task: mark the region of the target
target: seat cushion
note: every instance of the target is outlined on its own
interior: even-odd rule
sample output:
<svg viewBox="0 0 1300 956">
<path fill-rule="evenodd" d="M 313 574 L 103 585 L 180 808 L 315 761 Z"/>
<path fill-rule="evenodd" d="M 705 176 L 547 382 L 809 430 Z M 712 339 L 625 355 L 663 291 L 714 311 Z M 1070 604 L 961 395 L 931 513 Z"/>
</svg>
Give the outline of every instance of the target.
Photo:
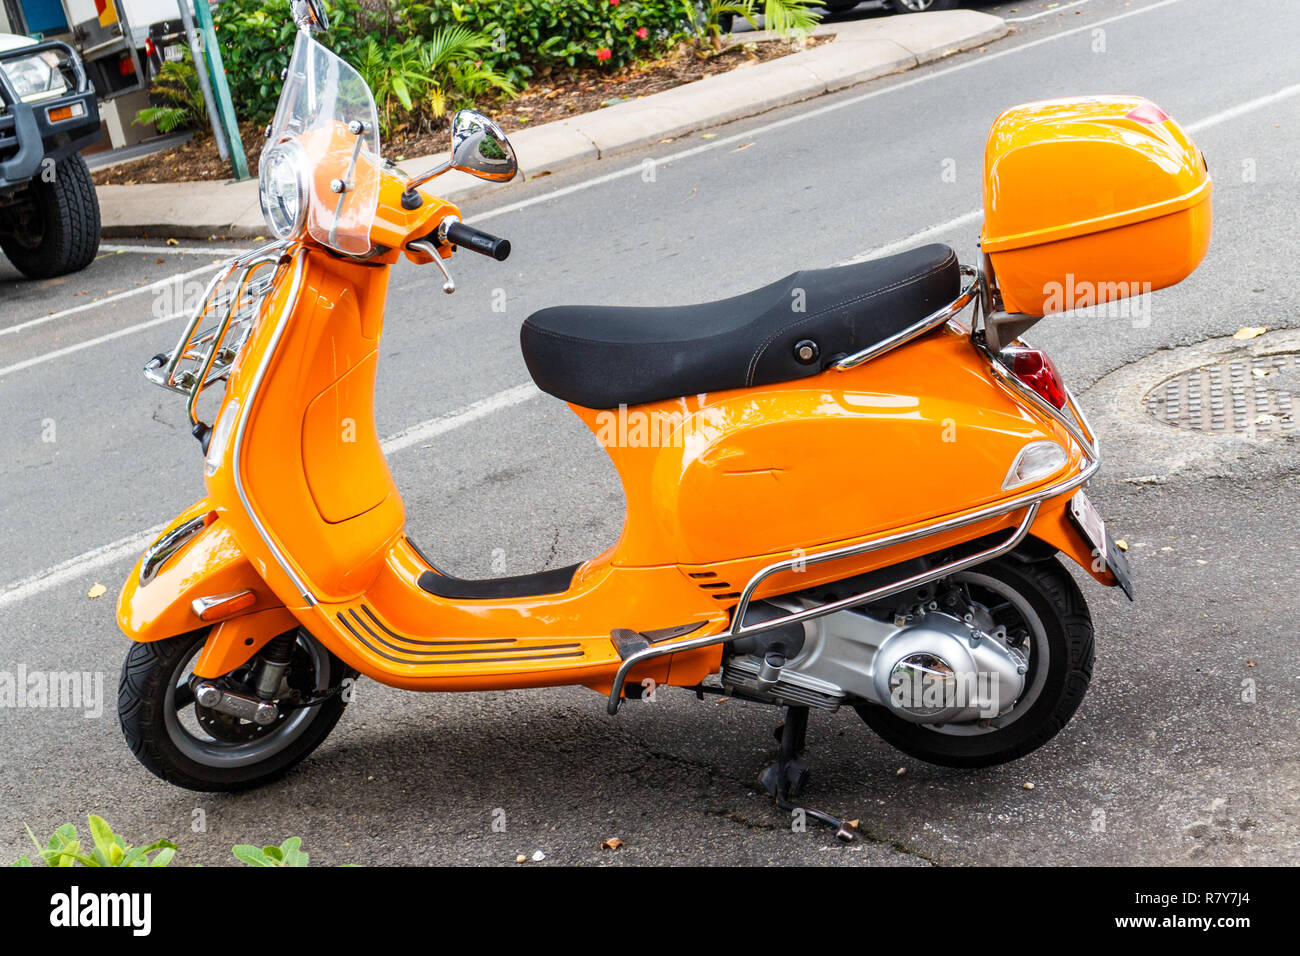
<svg viewBox="0 0 1300 956">
<path fill-rule="evenodd" d="M 780 382 L 815 375 L 843 357 L 885 340 L 943 307 L 959 295 L 961 279 L 957 258 L 949 246 L 933 244 L 889 257 L 834 268 L 800 271 L 759 289 L 727 299 L 702 304 L 670 307 L 561 306 L 537 311 L 523 323 L 520 345 L 530 374 L 541 389 L 570 403 L 599 409 L 638 404 L 687 395 Z M 811 342 L 813 358 L 801 361 L 795 346 Z"/>
</svg>

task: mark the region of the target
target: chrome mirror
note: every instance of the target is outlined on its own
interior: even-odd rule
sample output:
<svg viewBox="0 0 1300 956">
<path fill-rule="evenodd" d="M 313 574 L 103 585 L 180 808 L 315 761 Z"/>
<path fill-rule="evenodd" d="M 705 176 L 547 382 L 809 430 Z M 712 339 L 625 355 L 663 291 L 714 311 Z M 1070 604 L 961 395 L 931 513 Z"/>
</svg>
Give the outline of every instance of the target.
<svg viewBox="0 0 1300 956">
<path fill-rule="evenodd" d="M 474 110 L 464 109 L 457 112 L 451 121 L 451 158 L 446 162 L 408 180 L 402 199 L 404 207 L 410 209 L 419 207 L 418 187 L 451 169 L 493 182 L 507 182 L 514 178 L 518 169 L 517 159 L 512 146 L 497 124 L 485 115 Z"/>
<path fill-rule="evenodd" d="M 290 6 L 292 15 L 295 23 L 301 31 L 311 32 L 323 32 L 328 29 L 329 24 L 323 0 L 291 0 Z"/>
<path fill-rule="evenodd" d="M 497 124 L 481 113 L 467 108 L 456 112 L 451 124 L 452 156 L 449 167 L 485 180 L 497 182 L 507 182 L 515 176 L 518 166 L 513 148 Z"/>
</svg>

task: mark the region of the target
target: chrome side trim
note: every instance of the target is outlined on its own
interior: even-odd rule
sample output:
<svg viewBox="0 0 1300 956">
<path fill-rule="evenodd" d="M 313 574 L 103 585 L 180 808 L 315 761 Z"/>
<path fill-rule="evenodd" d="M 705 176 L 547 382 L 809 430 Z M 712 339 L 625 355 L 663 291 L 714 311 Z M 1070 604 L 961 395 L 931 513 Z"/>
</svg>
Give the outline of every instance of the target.
<svg viewBox="0 0 1300 956">
<path fill-rule="evenodd" d="M 991 559 L 1013 550 L 1027 535 L 1043 501 L 1071 491 L 1087 482 L 1100 466 L 1098 460 L 1086 458 L 1085 467 L 1072 476 L 1046 487 L 968 514 L 942 520 L 920 528 L 825 552 L 785 560 L 766 566 L 751 578 L 733 612 L 732 625 L 728 631 L 692 639 L 653 645 L 631 655 L 623 661 L 614 678 L 606 710 L 612 715 L 617 713 L 627 675 L 632 668 L 653 658 L 727 642 L 746 635 L 821 616 L 884 597 L 929 582 Z M 859 594 L 747 626 L 742 622 L 754 592 L 761 582 L 774 574 L 810 564 L 818 564 L 910 542 L 1023 509 L 1027 512 L 1011 536 L 1004 542 L 970 556 Z"/>
<path fill-rule="evenodd" d="M 142 587 L 150 582 L 164 563 L 205 526 L 207 516 L 201 515 L 183 523 L 165 532 L 152 544 L 147 548 L 142 557 L 139 574 L 139 583 Z"/>
<path fill-rule="evenodd" d="M 890 337 L 840 360 L 834 367 L 838 370 L 851 369 L 898 347 L 952 319 L 978 297 L 982 299 L 985 282 L 983 275 L 973 267 L 960 265 L 960 273 L 972 280 L 954 300 L 937 311 Z"/>
<path fill-rule="evenodd" d="M 272 338 L 263 354 L 241 407 L 231 452 L 234 483 L 238 491 L 241 503 L 262 540 L 283 572 L 287 575 L 308 606 L 314 606 L 318 603 L 314 595 L 273 540 L 268 530 L 258 515 L 246 493 L 240 463 L 246 427 L 259 390 L 282 337 L 285 327 L 297 304 L 306 253 L 300 248 L 294 256 L 294 272 L 291 286 L 284 309 L 277 319 Z"/>
</svg>

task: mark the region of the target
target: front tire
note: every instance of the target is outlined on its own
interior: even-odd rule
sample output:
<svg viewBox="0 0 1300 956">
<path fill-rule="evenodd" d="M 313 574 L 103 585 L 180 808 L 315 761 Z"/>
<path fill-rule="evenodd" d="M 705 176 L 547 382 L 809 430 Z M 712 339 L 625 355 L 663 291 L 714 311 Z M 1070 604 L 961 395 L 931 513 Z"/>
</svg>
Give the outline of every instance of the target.
<svg viewBox="0 0 1300 956">
<path fill-rule="evenodd" d="M 5 211 L 6 227 L 0 235 L 0 248 L 20 272 L 33 279 L 46 279 L 78 271 L 88 266 L 98 252 L 101 227 L 100 211 L 92 179 L 84 160 L 79 153 L 73 153 L 54 165 L 52 180 L 46 181 L 40 174 L 33 180 L 24 199 Z"/>
<path fill-rule="evenodd" d="M 1030 646 L 1030 666 L 1022 711 L 1004 726 L 986 729 L 973 725 L 936 726 L 909 722 L 882 705 L 866 704 L 855 707 L 864 722 L 889 743 L 919 760 L 948 767 L 979 768 L 1000 764 L 1028 754 L 1058 734 L 1081 704 L 1091 678 L 1094 648 L 1093 630 L 1089 612 L 1076 582 L 1055 557 L 1030 563 L 1006 558 L 991 561 L 954 576 L 987 606 L 997 602 L 1006 618 L 999 622 L 1014 625 L 1018 615 Z"/>
<path fill-rule="evenodd" d="M 253 788 L 279 777 L 311 753 L 323 741 L 341 717 L 347 701 L 338 693 L 316 706 L 285 710 L 280 720 L 265 729 L 200 707 L 189 688 L 188 677 L 209 632 L 198 631 L 155 642 L 133 644 L 122 668 L 117 709 L 123 734 L 133 753 L 150 772 L 171 783 L 191 790 L 217 792 Z M 313 638 L 299 630 L 285 686 L 306 694 L 337 686 L 355 673 Z"/>
</svg>

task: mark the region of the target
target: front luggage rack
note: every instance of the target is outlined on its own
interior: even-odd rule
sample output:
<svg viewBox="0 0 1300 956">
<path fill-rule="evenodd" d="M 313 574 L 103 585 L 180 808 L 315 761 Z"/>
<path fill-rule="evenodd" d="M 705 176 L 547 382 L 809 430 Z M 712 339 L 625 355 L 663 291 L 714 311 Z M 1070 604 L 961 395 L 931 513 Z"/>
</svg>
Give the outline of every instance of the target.
<svg viewBox="0 0 1300 956">
<path fill-rule="evenodd" d="M 197 403 L 200 395 L 208 386 L 227 377 L 239 352 L 247 340 L 281 265 L 286 262 L 285 243 L 277 242 L 232 259 L 211 280 L 173 350 L 153 357 L 142 370 L 147 380 L 159 386 L 188 396 L 187 409 L 191 422 L 197 426 Z"/>
</svg>

